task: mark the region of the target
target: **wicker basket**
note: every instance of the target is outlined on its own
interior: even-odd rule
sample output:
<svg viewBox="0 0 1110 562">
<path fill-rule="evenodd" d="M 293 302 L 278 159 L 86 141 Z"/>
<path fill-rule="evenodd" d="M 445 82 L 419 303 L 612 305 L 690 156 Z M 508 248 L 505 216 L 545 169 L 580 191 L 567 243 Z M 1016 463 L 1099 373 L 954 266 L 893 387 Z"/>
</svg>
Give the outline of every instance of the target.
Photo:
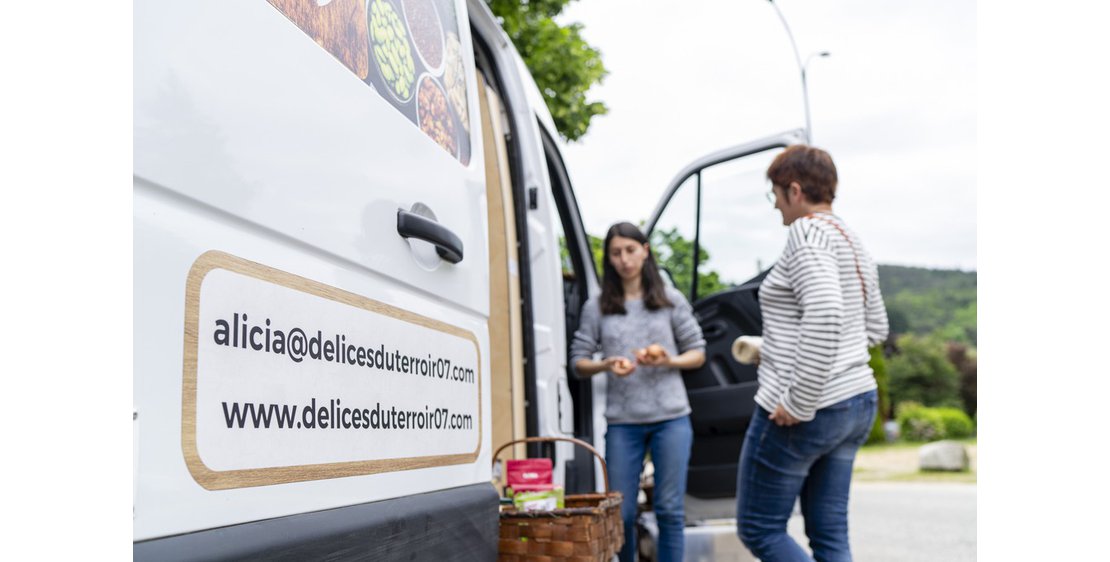
<svg viewBox="0 0 1110 562">
<path fill-rule="evenodd" d="M 551 437 L 534 437 L 510 442 L 500 447 L 493 456 L 493 463 L 504 449 L 514 444 L 533 442 L 569 441 L 586 449 L 601 461 L 606 493 L 566 495 L 563 509 L 522 512 L 511 506 L 502 506 L 500 514 L 499 562 L 538 562 L 561 561 L 586 562 L 608 562 L 620 549 L 624 541 L 624 533 L 620 510 L 622 498 L 620 492 L 610 490 L 606 463 L 596 450 L 586 442 L 573 438 Z"/>
</svg>

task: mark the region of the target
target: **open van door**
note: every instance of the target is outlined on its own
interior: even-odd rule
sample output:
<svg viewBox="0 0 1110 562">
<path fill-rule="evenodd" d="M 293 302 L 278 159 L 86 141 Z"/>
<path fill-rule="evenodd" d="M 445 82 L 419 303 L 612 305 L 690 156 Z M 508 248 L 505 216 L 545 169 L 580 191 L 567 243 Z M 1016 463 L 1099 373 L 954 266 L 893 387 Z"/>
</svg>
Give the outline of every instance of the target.
<svg viewBox="0 0 1110 562">
<path fill-rule="evenodd" d="M 755 406 L 754 396 L 758 387 L 756 367 L 737 363 L 731 356 L 731 344 L 739 335 L 762 335 L 762 320 L 758 300 L 758 286 L 784 248 L 785 232 L 780 216 L 766 196 L 771 190 L 764 173 L 774 158 L 788 146 L 804 141 L 804 132 L 795 130 L 711 153 L 689 164 L 672 180 L 648 222 L 647 231 L 661 266 L 691 302 L 707 342 L 707 359 L 703 367 L 683 374 L 692 411 L 691 419 L 695 435 L 689 470 L 687 494 L 700 498 L 730 497 L 736 494 L 736 476 L 741 444 Z"/>
</svg>

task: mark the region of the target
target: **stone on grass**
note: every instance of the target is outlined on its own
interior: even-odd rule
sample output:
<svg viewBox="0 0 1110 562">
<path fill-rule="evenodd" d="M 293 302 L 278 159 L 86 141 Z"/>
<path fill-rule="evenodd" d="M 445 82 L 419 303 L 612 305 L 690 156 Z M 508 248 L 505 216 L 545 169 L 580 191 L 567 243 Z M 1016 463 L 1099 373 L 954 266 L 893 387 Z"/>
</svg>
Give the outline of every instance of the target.
<svg viewBox="0 0 1110 562">
<path fill-rule="evenodd" d="M 969 456 L 964 446 L 957 442 L 944 440 L 924 445 L 919 449 L 919 468 L 923 471 L 951 471 L 956 472 L 969 470 L 970 466 Z"/>
</svg>

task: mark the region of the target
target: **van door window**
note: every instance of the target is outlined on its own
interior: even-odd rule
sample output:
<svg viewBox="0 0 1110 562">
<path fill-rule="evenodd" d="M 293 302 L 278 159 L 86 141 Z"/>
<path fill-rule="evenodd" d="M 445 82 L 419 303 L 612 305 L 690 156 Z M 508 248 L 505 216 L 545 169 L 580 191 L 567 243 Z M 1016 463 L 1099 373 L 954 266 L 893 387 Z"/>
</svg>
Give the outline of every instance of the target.
<svg viewBox="0 0 1110 562">
<path fill-rule="evenodd" d="M 698 240 L 701 251 L 697 272 L 698 282 L 697 298 L 702 299 L 749 281 L 770 267 L 782 252 L 784 241 L 784 229 L 780 215 L 766 197 L 771 188 L 764 172 L 781 149 L 775 149 L 713 166 L 701 171 L 701 209 Z"/>
<path fill-rule="evenodd" d="M 664 276 L 668 280 L 691 301 L 694 266 L 693 245 L 696 237 L 697 217 L 698 176 L 694 175 L 687 179 L 674 194 L 650 235 L 651 246 Z"/>
</svg>

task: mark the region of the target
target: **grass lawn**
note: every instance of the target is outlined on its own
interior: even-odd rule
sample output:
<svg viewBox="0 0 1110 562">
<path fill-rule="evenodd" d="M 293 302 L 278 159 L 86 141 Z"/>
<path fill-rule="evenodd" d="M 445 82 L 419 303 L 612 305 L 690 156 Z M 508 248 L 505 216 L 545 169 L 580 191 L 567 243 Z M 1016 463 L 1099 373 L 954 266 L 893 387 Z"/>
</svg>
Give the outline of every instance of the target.
<svg viewBox="0 0 1110 562">
<path fill-rule="evenodd" d="M 976 449 L 977 439 L 956 440 L 965 446 L 970 458 L 970 470 L 965 472 L 919 472 L 918 467 L 918 450 L 924 443 L 899 442 L 891 444 L 868 445 L 860 449 L 855 462 L 853 473 L 853 480 L 871 482 L 883 481 L 916 482 L 977 483 L 977 460 Z"/>
</svg>

